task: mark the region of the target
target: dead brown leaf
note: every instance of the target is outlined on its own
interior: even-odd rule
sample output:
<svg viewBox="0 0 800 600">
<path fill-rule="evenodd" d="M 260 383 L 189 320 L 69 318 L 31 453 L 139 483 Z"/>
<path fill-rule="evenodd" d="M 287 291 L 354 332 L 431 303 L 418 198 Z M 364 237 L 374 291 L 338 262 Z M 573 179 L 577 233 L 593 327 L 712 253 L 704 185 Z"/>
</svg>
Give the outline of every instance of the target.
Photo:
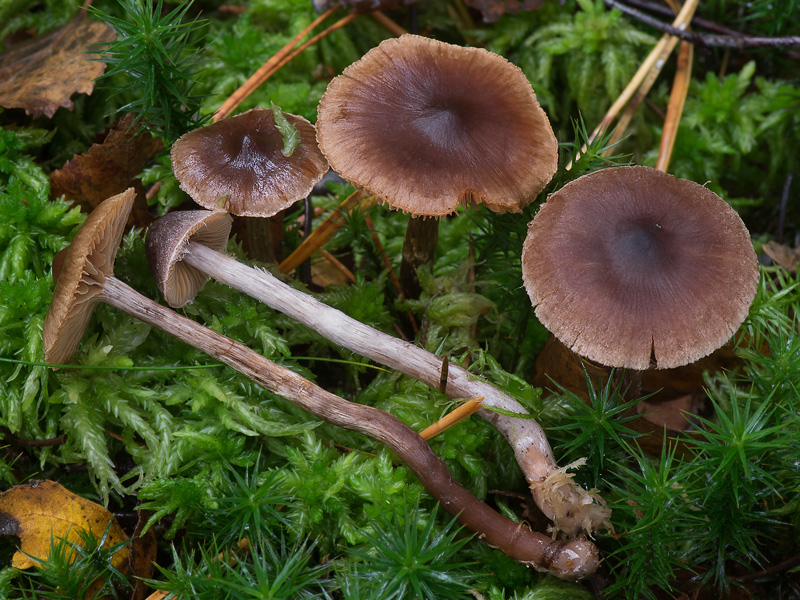
<svg viewBox="0 0 800 600">
<path fill-rule="evenodd" d="M 800 261 L 800 247 L 793 249 L 785 245 L 777 243 L 776 241 L 770 240 L 762 246 L 762 251 L 776 263 L 783 268 L 791 272 L 796 270 Z"/>
<path fill-rule="evenodd" d="M 78 93 L 91 94 L 94 88 L 94 80 L 105 71 L 105 63 L 94 60 L 89 52 L 92 44 L 105 44 L 114 40 L 115 32 L 104 23 L 86 20 L 85 13 L 81 12 L 67 25 L 45 35 L 15 46 L 0 56 L 0 106 L 7 108 L 23 108 L 27 113 L 36 117 L 43 115 L 52 117 L 60 106 L 72 110 L 72 95 Z"/>
<path fill-rule="evenodd" d="M 492 22 L 500 18 L 504 14 L 508 13 L 513 15 L 525 11 L 538 10 L 543 4 L 543 0 L 464 0 L 467 5 L 478 10 L 482 13 L 484 21 L 488 23 Z"/>
<path fill-rule="evenodd" d="M 143 600 L 150 590 L 150 586 L 144 580 L 150 579 L 153 573 L 157 550 L 157 539 L 154 531 L 151 527 L 142 535 L 142 531 L 152 513 L 145 511 L 138 511 L 139 519 L 132 538 L 131 549 L 129 561 L 129 572 L 136 582 L 134 590 L 130 600 Z"/>
<path fill-rule="evenodd" d="M 62 196 L 79 204 L 85 212 L 89 212 L 105 199 L 122 192 L 131 187 L 136 187 L 138 197 L 134 209 L 134 223 L 139 226 L 147 226 L 153 218 L 147 212 L 140 184 L 133 179 L 142 171 L 148 160 L 163 149 L 162 142 L 146 133 L 136 135 L 137 127 L 132 127 L 134 117 L 128 113 L 110 131 L 101 144 L 95 144 L 81 155 L 76 155 L 60 169 L 51 174 L 51 196 L 56 197 Z"/>
<path fill-rule="evenodd" d="M 65 539 L 76 544 L 80 543 L 79 531 L 91 531 L 97 538 L 101 538 L 111 523 L 104 548 L 128 539 L 110 512 L 101 506 L 74 494 L 56 482 L 33 480 L 26 484 L 16 486 L 0 495 L 0 533 L 19 536 L 22 548 L 13 555 L 11 566 L 20 569 L 25 569 L 39 565 L 33 558 L 42 560 L 47 559 L 51 545 L 51 535 L 53 540 Z M 116 552 L 112 564 L 122 572 L 126 572 L 130 550 L 125 546 Z"/>
<path fill-rule="evenodd" d="M 732 344 L 728 343 L 710 355 L 688 365 L 672 369 L 648 370 L 641 372 L 641 394 L 653 394 L 646 402 L 638 404 L 635 414 L 640 417 L 629 422 L 627 426 L 644 435 L 636 441 L 647 453 L 661 453 L 665 426 L 670 431 L 684 431 L 691 423 L 692 415 L 706 415 L 709 408 L 708 398 L 704 390 L 704 373 L 736 369 L 742 362 L 734 353 Z M 586 383 L 587 374 L 595 388 L 602 387 L 608 380 L 610 369 L 582 359 L 551 335 L 536 361 L 532 383 L 553 393 L 559 393 L 559 385 L 589 403 L 589 398 Z M 683 444 L 678 442 L 678 452 L 684 452 Z"/>
</svg>

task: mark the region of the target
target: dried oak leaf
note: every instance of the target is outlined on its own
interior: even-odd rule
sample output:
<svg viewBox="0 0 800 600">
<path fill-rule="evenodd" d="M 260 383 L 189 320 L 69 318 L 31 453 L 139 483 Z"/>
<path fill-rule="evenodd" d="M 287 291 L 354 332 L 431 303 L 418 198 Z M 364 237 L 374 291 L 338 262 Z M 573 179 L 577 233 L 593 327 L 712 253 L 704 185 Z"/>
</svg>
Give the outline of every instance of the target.
<svg viewBox="0 0 800 600">
<path fill-rule="evenodd" d="M 51 544 L 51 534 L 53 540 L 65 539 L 76 544 L 80 542 L 80 531 L 91 531 L 99 540 L 111 523 L 105 546 L 110 546 L 128 539 L 110 512 L 101 506 L 72 493 L 56 482 L 46 480 L 40 481 L 33 480 L 26 484 L 16 486 L 0 495 L 0 534 L 15 535 L 21 538 L 21 549 L 13 555 L 11 566 L 20 569 L 27 569 L 38 564 L 32 557 L 42 560 L 47 559 Z M 125 545 L 114 556 L 112 564 L 123 573 L 127 570 L 129 550 Z"/>
<path fill-rule="evenodd" d="M 502 15 L 507 13 L 513 15 L 517 14 L 524 11 L 538 10 L 543 4 L 543 0 L 464 0 L 467 5 L 480 11 L 485 22 L 489 23 L 499 19 Z"/>
<path fill-rule="evenodd" d="M 106 44 L 114 40 L 115 32 L 104 23 L 86 20 L 85 13 L 80 13 L 70 23 L 50 33 L 15 46 L 0 56 L 0 106 L 7 108 L 21 108 L 34 117 L 45 115 L 51 118 L 61 106 L 72 110 L 71 96 L 76 93 L 90 94 L 94 87 L 94 80 L 105 71 L 105 63 L 93 59 L 89 52 L 92 44 Z"/>
<path fill-rule="evenodd" d="M 136 188 L 138 198 L 134 210 L 133 225 L 146 226 L 152 219 L 147 212 L 140 183 L 133 180 L 142 170 L 148 161 L 163 148 L 162 142 L 146 133 L 136 135 L 137 127 L 133 126 L 133 115 L 127 114 L 110 131 L 102 143 L 94 145 L 81 155 L 76 155 L 60 169 L 53 172 L 51 176 L 51 196 L 55 198 L 62 196 L 79 204 L 85 212 L 89 212 L 105 199 L 120 193 L 131 187 Z"/>
<path fill-rule="evenodd" d="M 800 247 L 794 248 L 781 244 L 773 240 L 770 240 L 762 246 L 763 252 L 777 264 L 786 270 L 791 272 L 795 271 L 800 263 Z"/>
</svg>

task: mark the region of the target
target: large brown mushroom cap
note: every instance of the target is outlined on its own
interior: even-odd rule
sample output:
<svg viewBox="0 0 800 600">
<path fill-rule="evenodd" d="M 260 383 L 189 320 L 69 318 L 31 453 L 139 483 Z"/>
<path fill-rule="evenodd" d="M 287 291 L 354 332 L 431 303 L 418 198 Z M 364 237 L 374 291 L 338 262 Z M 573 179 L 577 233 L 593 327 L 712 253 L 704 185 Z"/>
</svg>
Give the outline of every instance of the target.
<svg viewBox="0 0 800 600">
<path fill-rule="evenodd" d="M 644 370 L 653 363 L 660 369 L 688 364 L 710 353 L 730 339 L 745 318 L 757 290 L 758 266 L 748 231 L 735 211 L 718 196 L 701 185 L 646 167 L 636 166 L 605 169 L 579 178 L 549 197 L 530 225 L 523 252 L 523 278 L 539 319 L 555 336 L 576 353 L 604 365 Z"/>
<path fill-rule="evenodd" d="M 47 363 L 66 364 L 78 348 L 95 306 L 102 298 L 102 291 L 106 276 L 112 275 L 114 262 L 128 216 L 137 193 L 131 188 L 106 200 L 91 212 L 72 241 L 57 280 L 51 304 L 43 326 L 43 342 Z"/>
<path fill-rule="evenodd" d="M 282 136 L 275 124 L 273 112 L 267 109 L 256 108 L 205 127 L 186 133 L 174 143 L 171 153 L 173 171 L 181 186 L 199 205 L 211 210 L 224 210 L 240 216 L 271 216 L 307 196 L 328 170 L 328 166 L 316 143 L 314 126 L 302 117 L 284 113 L 287 119 L 298 131 L 301 143 L 288 158 L 281 153 L 284 145 Z"/>
<path fill-rule="evenodd" d="M 193 210 L 189 211 L 172 212 L 158 219 L 149 229 L 146 236 L 146 254 L 158 286 L 167 302 L 173 307 L 181 307 L 192 301 L 210 277 L 196 268 L 182 261 L 186 246 L 191 241 L 197 242 L 217 251 L 224 251 L 233 222 L 229 214 L 217 211 Z"/>
<path fill-rule="evenodd" d="M 452 213 L 460 205 L 479 202 L 498 212 L 517 212 L 535 198 L 555 173 L 557 162 L 557 143 L 548 119 L 522 71 L 502 57 L 482 49 L 460 47 L 413 35 L 404 35 L 399 38 L 386 40 L 348 68 L 330 83 L 318 107 L 317 136 L 321 150 L 338 174 L 392 207 L 418 215 L 438 216 Z"/>
</svg>

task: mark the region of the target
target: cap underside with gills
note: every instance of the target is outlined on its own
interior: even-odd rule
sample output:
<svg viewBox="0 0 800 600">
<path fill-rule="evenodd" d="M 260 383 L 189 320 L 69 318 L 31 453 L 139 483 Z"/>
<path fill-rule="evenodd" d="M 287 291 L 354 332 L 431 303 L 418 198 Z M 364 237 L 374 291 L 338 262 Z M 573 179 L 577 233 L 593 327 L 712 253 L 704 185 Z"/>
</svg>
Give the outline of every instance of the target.
<svg viewBox="0 0 800 600">
<path fill-rule="evenodd" d="M 132 187 L 124 192 L 106 200 L 91 212 L 71 243 L 58 276 L 51 304 L 43 325 L 43 343 L 47 362 L 55 364 L 66 364 L 78 348 L 95 306 L 101 299 L 105 278 L 113 274 L 114 262 L 136 194 Z"/>
<path fill-rule="evenodd" d="M 146 251 L 148 260 L 159 288 L 168 304 L 175 308 L 184 306 L 193 300 L 209 279 L 208 275 L 182 261 L 185 248 L 189 241 L 193 241 L 220 252 L 224 251 L 231 231 L 232 219 L 227 213 L 203 210 L 170 212 L 153 223 L 146 234 Z"/>
</svg>

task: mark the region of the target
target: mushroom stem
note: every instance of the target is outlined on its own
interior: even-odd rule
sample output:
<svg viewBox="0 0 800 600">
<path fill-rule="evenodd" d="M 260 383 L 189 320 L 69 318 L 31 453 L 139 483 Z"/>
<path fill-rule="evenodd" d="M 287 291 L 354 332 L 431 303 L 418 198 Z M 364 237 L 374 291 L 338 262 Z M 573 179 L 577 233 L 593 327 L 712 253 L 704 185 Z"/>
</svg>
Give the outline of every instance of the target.
<svg viewBox="0 0 800 600">
<path fill-rule="evenodd" d="M 183 248 L 183 261 L 219 281 L 252 297 L 310 327 L 329 340 L 363 356 L 413 377 L 434 388 L 439 388 L 441 381 L 441 359 L 419 347 L 379 331 L 283 283 L 266 271 L 254 268 L 194 241 L 188 241 Z M 535 501 L 544 514 L 556 524 L 556 528 L 570 535 L 577 535 L 582 529 L 591 533 L 609 519 L 610 511 L 594 502 L 594 498 L 572 481 L 557 465 L 543 429 L 514 398 L 459 366 L 450 364 L 447 376 L 446 393 L 453 398 L 483 397 L 483 406 L 518 413 L 526 418 L 511 418 L 486 409 L 478 411 L 480 415 L 494 425 L 508 440 L 532 490 Z M 559 485 L 553 486 L 553 475 L 558 475 Z"/>
<path fill-rule="evenodd" d="M 326 422 L 362 433 L 383 443 L 398 455 L 416 475 L 431 494 L 450 513 L 487 543 L 502 550 L 512 558 L 566 579 L 578 579 L 594 571 L 599 561 L 597 548 L 583 537 L 564 542 L 554 540 L 504 517 L 479 500 L 453 478 L 445 464 L 419 435 L 397 418 L 376 408 L 349 402 L 317 386 L 294 372 L 271 361 L 244 345 L 215 332 L 143 296 L 113 276 L 105 276 L 101 300 L 207 353 L 242 373 L 265 388 L 284 397 Z"/>
<path fill-rule="evenodd" d="M 400 277 L 402 291 L 405 297 L 411 299 L 417 299 L 421 292 L 417 271 L 422 264 L 429 264 L 433 262 L 438 239 L 439 219 L 434 217 L 420 217 L 412 215 L 409 220 L 403 244 Z"/>
</svg>

